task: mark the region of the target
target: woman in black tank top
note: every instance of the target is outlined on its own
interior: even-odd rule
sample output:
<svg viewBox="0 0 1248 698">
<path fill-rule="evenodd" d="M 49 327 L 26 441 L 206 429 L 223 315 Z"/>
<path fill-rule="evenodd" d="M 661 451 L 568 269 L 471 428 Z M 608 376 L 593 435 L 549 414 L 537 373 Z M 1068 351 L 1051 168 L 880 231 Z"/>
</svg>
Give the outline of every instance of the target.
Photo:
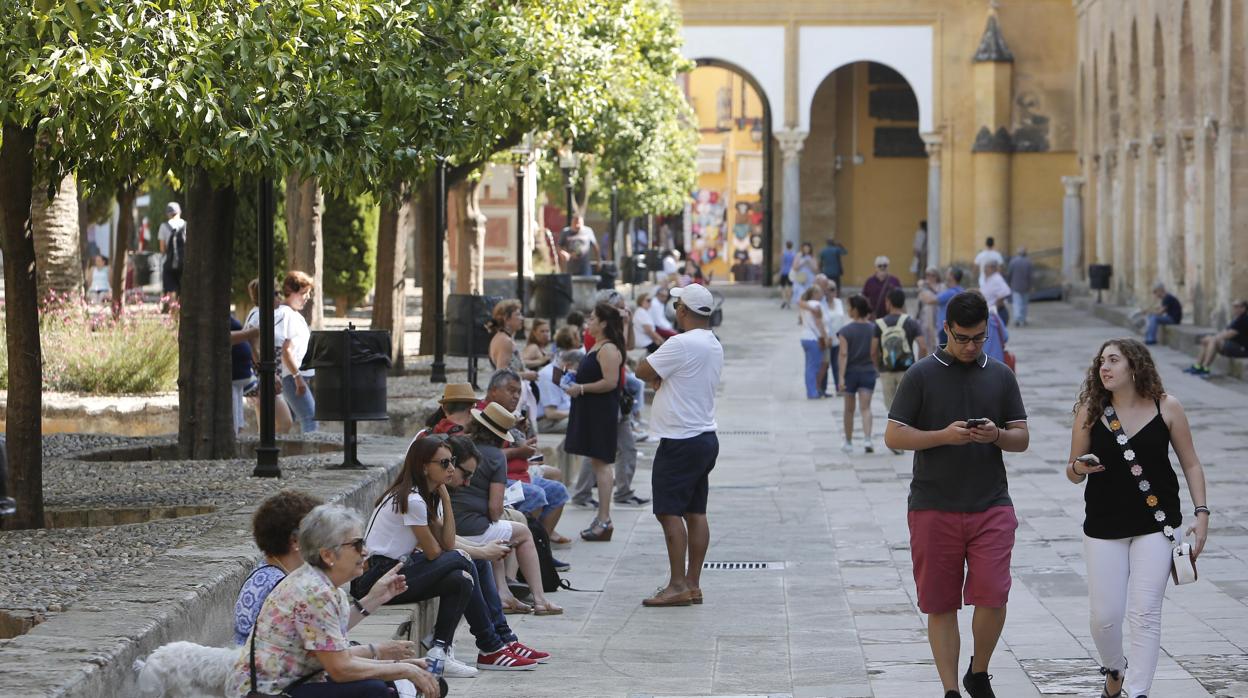
<svg viewBox="0 0 1248 698">
<path fill-rule="evenodd" d="M 1192 560 L 1198 557 L 1206 542 L 1209 514 L 1203 469 L 1194 448 L 1190 427 L 1179 400 L 1165 393 L 1148 348 L 1135 339 L 1116 339 L 1105 343 L 1091 364 L 1076 405 L 1067 478 L 1076 485 L 1087 481 L 1083 530 L 1091 613 L 1090 626 L 1102 663 L 1101 673 L 1107 677 L 1102 698 L 1118 698 L 1124 691 L 1135 698 L 1148 698 L 1159 655 L 1161 607 L 1171 563 L 1172 537 L 1182 537 L 1179 481 L 1168 456 L 1172 445 L 1185 475 L 1194 506 L 1194 520 L 1188 531 L 1195 535 Z M 1131 627 L 1131 648 L 1123 653 L 1123 619 L 1128 616 Z"/>
</svg>

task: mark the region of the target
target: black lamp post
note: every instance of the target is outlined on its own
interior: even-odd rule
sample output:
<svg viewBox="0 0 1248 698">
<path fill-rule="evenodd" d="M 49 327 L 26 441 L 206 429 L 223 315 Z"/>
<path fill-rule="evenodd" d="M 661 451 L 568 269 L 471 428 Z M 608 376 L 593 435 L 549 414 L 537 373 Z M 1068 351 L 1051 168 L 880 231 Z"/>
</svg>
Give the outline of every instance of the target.
<svg viewBox="0 0 1248 698">
<path fill-rule="evenodd" d="M 525 189 L 526 167 L 523 163 L 517 163 L 515 167 L 516 193 L 517 198 L 516 203 L 516 297 L 521 302 L 521 314 L 527 314 L 527 309 L 525 287 L 525 267 L 524 260 L 526 252 L 525 237 Z"/>
<path fill-rule="evenodd" d="M 252 475 L 258 477 L 282 477 L 278 461 L 279 450 L 275 442 L 275 385 L 277 369 L 274 328 L 274 229 L 275 201 L 273 181 L 268 176 L 260 179 L 258 206 L 259 286 L 257 290 L 257 299 L 259 310 L 260 345 L 261 359 L 259 363 L 260 433 L 260 443 L 256 450 L 257 462 Z"/>
<path fill-rule="evenodd" d="M 569 148 L 560 153 L 560 166 L 564 174 L 566 195 L 567 227 L 570 231 L 573 225 L 574 209 L 574 175 L 579 163 L 578 155 Z"/>
<path fill-rule="evenodd" d="M 435 175 L 436 194 L 435 209 L 435 224 L 434 239 L 435 243 L 434 286 L 434 361 L 431 368 L 431 383 L 447 383 L 445 359 L 446 340 L 445 331 L 445 300 L 443 290 L 444 282 L 444 249 L 447 220 L 447 205 L 446 158 L 440 156 L 437 160 Z"/>
</svg>

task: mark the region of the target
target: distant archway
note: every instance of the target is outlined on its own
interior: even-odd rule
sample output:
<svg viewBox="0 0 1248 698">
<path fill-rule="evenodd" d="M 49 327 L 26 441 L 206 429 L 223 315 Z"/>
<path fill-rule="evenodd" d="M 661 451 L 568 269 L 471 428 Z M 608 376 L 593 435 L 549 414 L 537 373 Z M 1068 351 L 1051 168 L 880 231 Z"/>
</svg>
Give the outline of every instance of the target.
<svg viewBox="0 0 1248 698">
<path fill-rule="evenodd" d="M 745 172 L 746 162 L 738 158 L 735 181 L 726 182 L 722 194 L 730 201 L 717 201 L 714 205 L 720 207 L 732 206 L 733 211 L 722 211 L 723 229 L 716 232 L 724 238 L 715 247 L 717 257 L 726 256 L 723 262 L 735 280 L 760 282 L 770 287 L 774 268 L 774 228 L 773 224 L 774 174 L 773 113 L 770 97 L 757 77 L 740 65 L 724 59 L 699 57 L 694 59 L 699 68 L 716 68 L 730 72 L 744 81 L 761 105 L 761 121 L 746 114 L 747 95 L 740 94 L 741 108 L 739 114 L 730 94 L 728 104 L 716 105 L 717 110 L 725 112 L 720 118 L 729 120 L 723 127 L 727 130 L 749 126 L 752 140 L 756 137 L 761 149 L 761 162 L 748 163 L 749 172 Z M 744 181 L 753 182 L 756 173 L 758 185 L 758 202 L 739 200 L 735 197 Z M 761 271 L 758 278 L 752 278 L 760 270 L 753 257 L 761 248 Z M 685 223 L 686 227 L 699 225 L 692 220 Z M 706 206 L 709 202 L 695 202 L 694 206 Z M 755 164 L 759 172 L 753 172 Z"/>
</svg>

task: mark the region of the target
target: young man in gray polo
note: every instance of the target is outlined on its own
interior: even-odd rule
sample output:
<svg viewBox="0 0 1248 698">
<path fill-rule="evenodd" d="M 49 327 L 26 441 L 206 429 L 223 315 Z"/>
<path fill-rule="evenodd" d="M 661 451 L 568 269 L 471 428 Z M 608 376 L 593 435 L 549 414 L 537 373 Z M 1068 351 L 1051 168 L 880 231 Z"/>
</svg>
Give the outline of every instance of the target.
<svg viewBox="0 0 1248 698">
<path fill-rule="evenodd" d="M 710 474 L 719 453 L 715 415 L 715 390 L 719 383 L 723 364 L 723 349 L 710 328 L 714 302 L 709 290 L 697 283 L 670 291 L 676 299 L 676 318 L 682 333 L 671 338 L 637 366 L 636 375 L 657 388 L 651 410 L 650 431 L 661 439 L 652 466 L 653 510 L 664 531 L 670 569 L 669 584 L 642 604 L 648 607 L 683 606 L 703 603 L 699 576 L 710 542 L 709 525 L 706 516 Z"/>
<path fill-rule="evenodd" d="M 945 328 L 950 342 L 906 371 L 892 404 L 884 441 L 889 448 L 915 451 L 908 509 L 912 562 L 920 611 L 929 615 L 928 639 L 947 698 L 956 698 L 960 641 L 957 614 L 963 603 L 976 606 L 973 619 L 974 653 L 962 683 L 972 698 L 995 698 L 986 670 L 1004 625 L 1010 584 L 1010 563 L 1017 521 L 1009 494 L 1002 452 L 1025 452 L 1029 442 L 1026 413 L 1014 374 L 1006 365 L 983 354 L 989 312 L 987 302 L 977 291 L 959 293 L 948 304 Z"/>
</svg>

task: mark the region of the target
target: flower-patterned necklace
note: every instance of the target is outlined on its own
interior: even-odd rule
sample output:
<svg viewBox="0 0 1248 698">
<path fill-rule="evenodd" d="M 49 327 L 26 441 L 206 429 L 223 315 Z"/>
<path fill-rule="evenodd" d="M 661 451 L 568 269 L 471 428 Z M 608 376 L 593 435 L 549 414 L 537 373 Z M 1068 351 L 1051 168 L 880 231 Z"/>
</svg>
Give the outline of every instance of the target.
<svg viewBox="0 0 1248 698">
<path fill-rule="evenodd" d="M 1158 497 L 1150 491 L 1152 487 L 1150 482 L 1143 477 L 1143 469 L 1136 459 L 1136 455 L 1130 444 L 1115 410 L 1112 406 L 1107 405 L 1103 412 L 1109 423 L 1109 428 L 1114 435 L 1116 442 L 1122 450 L 1124 459 L 1128 465 L 1130 473 L 1136 478 L 1138 488 L 1145 496 L 1145 503 L 1149 508 L 1155 521 L 1161 525 L 1163 534 L 1174 543 L 1175 540 L 1173 528 L 1165 523 L 1167 518 L 1166 514 L 1160 507 L 1160 502 Z"/>
</svg>

